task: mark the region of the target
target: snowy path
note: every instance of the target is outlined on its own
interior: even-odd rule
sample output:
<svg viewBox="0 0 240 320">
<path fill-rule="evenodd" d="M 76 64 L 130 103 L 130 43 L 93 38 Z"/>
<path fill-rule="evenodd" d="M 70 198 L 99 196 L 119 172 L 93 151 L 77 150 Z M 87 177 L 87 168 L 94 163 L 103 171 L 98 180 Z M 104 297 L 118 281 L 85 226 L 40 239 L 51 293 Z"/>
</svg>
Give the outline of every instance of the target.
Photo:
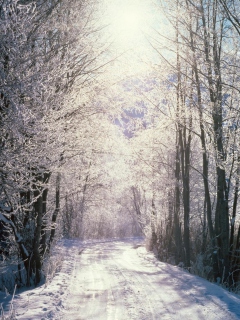
<svg viewBox="0 0 240 320">
<path fill-rule="evenodd" d="M 144 248 L 138 246 L 140 240 L 110 241 L 95 243 L 83 243 L 76 241 L 65 242 L 66 258 L 61 271 L 46 288 L 38 288 L 27 293 L 31 298 L 27 308 L 27 296 L 25 292 L 16 297 L 15 307 L 17 311 L 17 320 L 41 320 L 52 319 L 75 320 L 88 320 L 92 319 L 105 320 L 159 320 L 176 319 L 193 320 L 197 319 L 216 320 L 240 319 L 240 298 L 198 277 L 193 276 L 173 266 L 162 263 L 156 260 L 151 253 L 146 253 Z"/>
</svg>

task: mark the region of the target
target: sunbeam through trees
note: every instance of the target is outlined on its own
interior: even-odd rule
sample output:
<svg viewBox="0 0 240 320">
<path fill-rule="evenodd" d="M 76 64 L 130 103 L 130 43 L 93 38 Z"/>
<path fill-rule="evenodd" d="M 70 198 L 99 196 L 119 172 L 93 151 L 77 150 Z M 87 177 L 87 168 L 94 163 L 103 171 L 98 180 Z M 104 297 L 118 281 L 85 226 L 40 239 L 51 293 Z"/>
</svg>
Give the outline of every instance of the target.
<svg viewBox="0 0 240 320">
<path fill-rule="evenodd" d="M 239 143 L 240 61 L 240 2 L 236 0 L 136 0 L 129 1 L 105 0 L 0 0 L 0 272 L 0 290 L 13 292 L 15 288 L 35 286 L 46 282 L 46 271 L 58 241 L 63 238 L 86 240 L 133 237 L 140 236 L 145 237 L 146 247 L 161 261 L 175 265 L 235 292 L 240 292 L 240 223 L 238 210 L 240 163 Z"/>
</svg>

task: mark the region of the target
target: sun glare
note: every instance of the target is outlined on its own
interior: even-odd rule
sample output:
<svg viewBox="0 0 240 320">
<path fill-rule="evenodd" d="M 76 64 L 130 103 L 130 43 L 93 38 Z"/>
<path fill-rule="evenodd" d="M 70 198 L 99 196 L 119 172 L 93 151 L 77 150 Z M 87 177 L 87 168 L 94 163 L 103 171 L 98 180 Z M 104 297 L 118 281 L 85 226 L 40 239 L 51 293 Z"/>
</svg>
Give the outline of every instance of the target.
<svg viewBox="0 0 240 320">
<path fill-rule="evenodd" d="M 129 31 L 130 32 L 135 32 L 137 33 L 141 31 L 141 20 L 143 20 L 143 18 L 142 13 L 137 10 L 133 8 L 129 7 L 130 8 L 124 8 L 124 10 L 120 10 L 116 15 L 115 17 L 115 21 L 113 22 L 113 26 L 120 35 L 128 36 Z"/>
<path fill-rule="evenodd" d="M 139 0 L 121 0 L 123 1 L 112 0 L 111 3 L 108 3 L 107 8 L 106 21 L 108 25 L 108 31 L 114 42 L 117 46 L 123 49 L 127 49 L 127 47 L 131 47 L 135 45 L 143 37 L 143 33 L 146 31 L 146 27 L 148 22 L 148 15 L 149 7 L 145 4 L 149 1 Z"/>
<path fill-rule="evenodd" d="M 99 20 L 100 24 L 106 26 L 102 29 L 104 34 L 105 43 L 109 45 L 109 50 L 106 57 L 111 60 L 111 68 L 109 68 L 110 75 L 115 79 L 122 79 L 123 76 L 128 77 L 133 74 L 147 72 L 148 72 L 148 63 L 154 53 L 148 42 L 152 34 L 156 18 L 156 11 L 154 8 L 152 0 L 102 0 L 101 5 L 100 18 Z"/>
</svg>

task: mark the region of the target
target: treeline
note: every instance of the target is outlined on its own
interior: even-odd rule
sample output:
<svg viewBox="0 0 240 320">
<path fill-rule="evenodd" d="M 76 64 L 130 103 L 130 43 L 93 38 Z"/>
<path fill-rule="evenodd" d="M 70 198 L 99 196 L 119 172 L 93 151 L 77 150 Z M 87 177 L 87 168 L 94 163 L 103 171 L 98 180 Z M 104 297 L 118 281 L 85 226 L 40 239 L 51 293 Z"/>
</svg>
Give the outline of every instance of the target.
<svg viewBox="0 0 240 320">
<path fill-rule="evenodd" d="M 1 0 L 0 5 L 0 176 L 0 290 L 13 290 L 14 286 L 27 286 L 36 285 L 45 280 L 48 263 L 55 240 L 65 237 L 85 239 L 90 238 L 121 237 L 141 234 L 136 218 L 126 211 L 120 202 L 127 178 L 127 167 L 118 150 L 125 149 L 124 138 L 112 120 L 119 108 L 115 106 L 116 102 L 111 100 L 111 72 L 105 74 L 106 68 L 116 55 L 110 52 L 110 43 L 108 32 L 104 33 L 102 16 L 103 3 L 89 0 L 18 0 Z M 111 102 L 112 108 L 108 110 Z"/>
<path fill-rule="evenodd" d="M 161 260 L 183 266 L 190 271 L 201 275 L 211 280 L 217 281 L 234 288 L 240 284 L 240 227 L 238 214 L 239 196 L 239 98 L 240 84 L 239 80 L 240 6 L 238 1 L 218 0 L 173 0 L 160 3 L 163 23 L 168 30 L 158 29 L 149 41 L 159 57 L 159 63 L 155 64 L 151 74 L 154 84 L 150 90 L 137 90 L 142 93 L 142 98 L 148 106 L 148 129 L 144 129 L 132 142 L 137 160 L 132 164 L 138 178 L 131 190 L 132 211 L 137 215 L 149 239 L 149 248 L 154 250 Z M 145 83 L 149 86 L 149 77 Z"/>
<path fill-rule="evenodd" d="M 8 287 L 7 281 L 22 285 L 38 284 L 43 279 L 42 264 L 54 239 L 60 205 L 61 168 L 74 154 L 71 150 L 73 143 L 79 154 L 85 149 L 76 136 L 76 127 L 93 112 L 93 107 L 87 106 L 86 90 L 92 81 L 91 77 L 100 66 L 96 58 L 101 56 L 100 48 L 104 49 L 97 40 L 98 31 L 93 3 L 83 0 L 54 0 L 50 1 L 42 0 L 31 1 L 27 0 L 0 0 L 0 7 L 0 194 L 0 220 L 1 288 Z M 13 279 L 8 281 L 5 273 L 10 269 Z M 10 264 L 18 266 L 18 272 Z M 49 201 L 49 191 L 51 196 Z"/>
</svg>

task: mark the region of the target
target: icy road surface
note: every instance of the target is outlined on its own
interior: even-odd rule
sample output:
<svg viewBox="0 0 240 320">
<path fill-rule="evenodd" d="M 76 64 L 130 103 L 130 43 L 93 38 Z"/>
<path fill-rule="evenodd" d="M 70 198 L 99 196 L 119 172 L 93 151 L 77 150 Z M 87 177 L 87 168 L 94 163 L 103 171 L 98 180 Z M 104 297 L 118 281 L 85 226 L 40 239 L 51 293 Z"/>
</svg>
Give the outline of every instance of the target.
<svg viewBox="0 0 240 320">
<path fill-rule="evenodd" d="M 61 270 L 47 287 L 42 287 L 20 294 L 15 298 L 14 307 L 16 311 L 17 319 L 32 320 L 60 319 L 69 320 L 88 320 L 92 319 L 105 320 L 164 320 L 177 319 L 192 320 L 196 319 L 221 320 L 240 319 L 240 297 L 224 290 L 220 287 L 210 283 L 200 278 L 187 273 L 176 267 L 157 261 L 151 253 L 147 253 L 140 240 L 132 239 L 124 241 L 108 241 L 95 243 L 75 241 L 65 241 L 61 247 L 65 255 L 64 262 Z"/>
</svg>

